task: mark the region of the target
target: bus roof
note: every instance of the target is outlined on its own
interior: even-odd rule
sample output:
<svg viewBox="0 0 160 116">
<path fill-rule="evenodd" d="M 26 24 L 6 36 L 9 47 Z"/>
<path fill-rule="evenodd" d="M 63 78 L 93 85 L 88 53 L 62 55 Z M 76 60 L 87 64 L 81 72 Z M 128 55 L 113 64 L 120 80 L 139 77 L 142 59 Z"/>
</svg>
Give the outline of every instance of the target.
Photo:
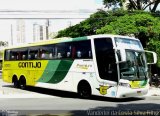
<svg viewBox="0 0 160 116">
<path fill-rule="evenodd" d="M 94 38 L 109 37 L 107 38 L 111 37 L 110 38 L 116 37 L 125 38 L 137 40 L 139 40 L 133 37 L 125 36 L 118 35 L 104 34 L 99 34 L 101 35 L 96 35 L 86 36 L 73 38 L 67 37 L 57 38 L 50 40 L 42 41 L 33 43 L 23 44 L 25 45 L 13 46 L 8 48 L 4 48 L 6 49 L 19 48 L 33 46 L 43 45 L 52 44 L 64 42 L 65 42 L 80 41 Z"/>
</svg>

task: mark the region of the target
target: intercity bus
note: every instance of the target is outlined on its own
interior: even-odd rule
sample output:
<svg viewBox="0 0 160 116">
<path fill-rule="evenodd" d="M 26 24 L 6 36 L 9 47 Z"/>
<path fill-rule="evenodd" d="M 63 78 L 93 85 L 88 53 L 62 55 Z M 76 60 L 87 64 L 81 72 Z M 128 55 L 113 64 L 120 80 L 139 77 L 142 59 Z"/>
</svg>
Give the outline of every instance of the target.
<svg viewBox="0 0 160 116">
<path fill-rule="evenodd" d="M 135 38 L 126 36 L 114 35 L 109 35 L 105 34 L 103 35 L 95 35 L 82 37 L 72 38 L 67 38 L 67 37 L 34 43 L 17 47 L 8 48 L 4 50 L 3 69 L 3 81 L 10 83 L 13 83 L 14 87 L 23 89 L 27 86 L 43 87 L 46 88 L 73 92 L 77 92 L 81 97 L 86 98 L 92 95 L 109 97 L 118 98 L 122 98 L 139 96 L 147 94 L 149 88 L 148 79 L 148 70 L 146 57 L 145 52 L 139 40 Z M 156 63 L 157 57 L 155 52 L 147 51 L 152 54 L 153 60 L 152 64 Z"/>
</svg>

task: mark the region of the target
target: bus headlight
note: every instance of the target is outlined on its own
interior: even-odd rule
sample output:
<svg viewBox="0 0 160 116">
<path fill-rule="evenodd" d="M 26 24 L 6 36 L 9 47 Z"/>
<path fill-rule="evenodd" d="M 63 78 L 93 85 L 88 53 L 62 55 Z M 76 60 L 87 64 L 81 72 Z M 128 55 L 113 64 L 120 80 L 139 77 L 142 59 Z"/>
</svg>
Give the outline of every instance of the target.
<svg viewBox="0 0 160 116">
<path fill-rule="evenodd" d="M 128 83 L 124 83 L 120 82 L 119 85 L 120 86 L 127 87 L 131 88 L 131 85 Z"/>
</svg>

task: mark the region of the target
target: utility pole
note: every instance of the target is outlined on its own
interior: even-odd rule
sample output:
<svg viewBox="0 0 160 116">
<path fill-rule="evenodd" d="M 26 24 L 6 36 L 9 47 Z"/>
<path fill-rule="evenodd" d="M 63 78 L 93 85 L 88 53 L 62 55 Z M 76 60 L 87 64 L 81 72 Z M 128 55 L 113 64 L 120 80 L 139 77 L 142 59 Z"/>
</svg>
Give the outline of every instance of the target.
<svg viewBox="0 0 160 116">
<path fill-rule="evenodd" d="M 46 38 L 48 41 L 49 37 L 49 29 L 50 23 L 48 18 L 46 21 Z"/>
<path fill-rule="evenodd" d="M 11 46 L 13 46 L 13 28 L 11 23 Z"/>
</svg>

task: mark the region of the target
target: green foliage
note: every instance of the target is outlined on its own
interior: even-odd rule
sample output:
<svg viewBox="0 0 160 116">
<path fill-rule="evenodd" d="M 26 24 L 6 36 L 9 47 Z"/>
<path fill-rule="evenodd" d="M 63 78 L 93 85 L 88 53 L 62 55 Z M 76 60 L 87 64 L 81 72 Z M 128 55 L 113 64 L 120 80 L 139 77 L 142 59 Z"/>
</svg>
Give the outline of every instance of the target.
<svg viewBox="0 0 160 116">
<path fill-rule="evenodd" d="M 158 60 L 157 64 L 159 68 L 160 66 L 160 37 L 156 37 L 158 38 L 154 38 L 150 39 L 150 40 L 147 45 L 147 48 L 148 50 L 156 52 L 158 57 Z"/>
<path fill-rule="evenodd" d="M 127 8 L 127 10 L 133 10 L 131 11 L 136 10 L 145 10 L 147 9 L 151 11 L 149 12 L 156 12 L 156 10 L 160 2 L 160 0 L 103 0 L 103 5 L 104 3 L 105 7 L 112 8 L 110 7 L 118 8 L 118 6 L 122 8 Z"/>
<path fill-rule="evenodd" d="M 127 1 L 125 0 L 103 0 L 103 5 L 104 3 L 105 7 L 111 8 L 109 7 L 120 5 L 118 6 L 122 6 L 123 3 Z"/>
<path fill-rule="evenodd" d="M 6 41 L 0 41 L 0 47 L 4 47 L 8 46 L 8 42 Z"/>
<path fill-rule="evenodd" d="M 146 13 L 141 13 L 139 14 L 127 14 L 121 17 L 120 17 L 115 21 L 111 22 L 111 23 L 106 25 L 100 29 L 97 30 L 97 34 L 112 33 L 112 34 L 125 35 L 133 35 L 141 40 L 142 43 L 144 47 L 146 47 L 146 43 L 149 42 L 149 39 L 154 37 L 158 35 L 160 32 L 160 23 L 159 18 L 156 18 L 151 15 L 152 14 Z"/>
</svg>

